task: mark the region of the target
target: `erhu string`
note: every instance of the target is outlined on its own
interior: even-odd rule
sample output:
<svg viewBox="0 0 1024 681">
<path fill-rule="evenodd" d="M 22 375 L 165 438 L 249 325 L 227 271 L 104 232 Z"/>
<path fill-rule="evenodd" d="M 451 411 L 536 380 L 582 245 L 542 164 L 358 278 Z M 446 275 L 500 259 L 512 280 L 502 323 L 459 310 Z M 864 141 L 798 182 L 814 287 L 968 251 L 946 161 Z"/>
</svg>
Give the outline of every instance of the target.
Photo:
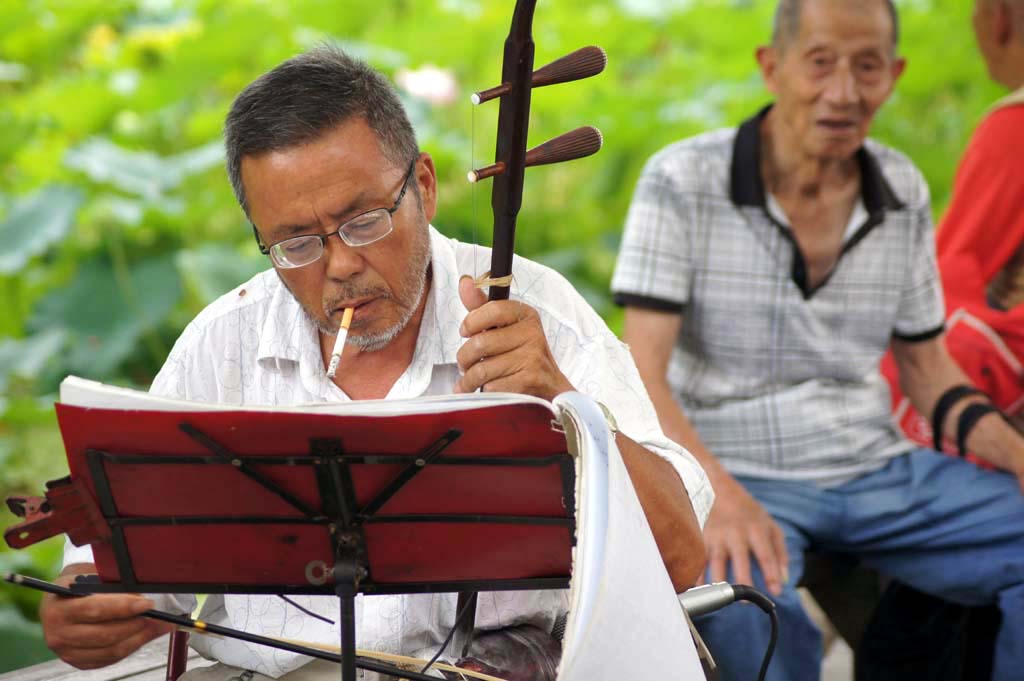
<svg viewBox="0 0 1024 681">
<path fill-rule="evenodd" d="M 479 279 L 478 255 L 479 241 L 476 194 L 477 194 L 476 183 L 470 183 L 471 218 L 472 240 L 477 247 L 474 251 L 473 264 L 473 277 L 474 281 Z M 476 105 L 471 102 L 469 103 L 471 124 L 470 127 L 470 163 L 469 168 L 471 172 L 476 167 L 475 156 L 475 138 L 476 132 L 475 117 Z"/>
</svg>

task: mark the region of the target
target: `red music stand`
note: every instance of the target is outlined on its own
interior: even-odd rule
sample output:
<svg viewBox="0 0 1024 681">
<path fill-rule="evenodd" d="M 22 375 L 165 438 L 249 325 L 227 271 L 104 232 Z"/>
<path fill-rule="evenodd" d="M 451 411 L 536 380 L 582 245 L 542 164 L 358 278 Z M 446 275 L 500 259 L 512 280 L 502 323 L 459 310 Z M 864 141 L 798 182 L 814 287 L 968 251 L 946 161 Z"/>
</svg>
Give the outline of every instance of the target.
<svg viewBox="0 0 1024 681">
<path fill-rule="evenodd" d="M 356 667 L 379 669 L 355 655 L 355 595 L 567 588 L 575 536 L 575 464 L 551 409 L 536 400 L 510 398 L 507 404 L 435 413 L 416 413 L 393 416 L 354 416 L 262 410 L 216 411 L 141 411 L 56 405 L 72 475 L 50 484 L 44 513 L 6 531 L 11 546 L 25 546 L 65 530 L 76 544 L 91 542 L 99 577 L 81 580 L 71 588 L 81 593 L 116 592 L 242 594 L 334 594 L 340 599 L 342 679 L 354 681 Z M 75 508 L 75 519 L 56 522 L 59 510 Z M 430 677 L 396 668 L 389 672 L 410 679 Z"/>
</svg>

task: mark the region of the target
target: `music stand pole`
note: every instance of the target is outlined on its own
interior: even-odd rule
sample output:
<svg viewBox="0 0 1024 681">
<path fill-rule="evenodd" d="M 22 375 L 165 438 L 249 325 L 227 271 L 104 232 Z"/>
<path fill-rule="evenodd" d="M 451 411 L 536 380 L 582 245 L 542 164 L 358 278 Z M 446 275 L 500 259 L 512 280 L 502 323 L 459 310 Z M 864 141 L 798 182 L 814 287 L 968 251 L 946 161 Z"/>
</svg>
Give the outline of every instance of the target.
<svg viewBox="0 0 1024 681">
<path fill-rule="evenodd" d="M 348 568 L 339 560 L 334 569 L 336 582 L 335 590 L 339 599 L 340 611 L 340 633 L 341 673 L 342 681 L 356 681 L 356 641 L 355 602 L 357 573 Z"/>
</svg>

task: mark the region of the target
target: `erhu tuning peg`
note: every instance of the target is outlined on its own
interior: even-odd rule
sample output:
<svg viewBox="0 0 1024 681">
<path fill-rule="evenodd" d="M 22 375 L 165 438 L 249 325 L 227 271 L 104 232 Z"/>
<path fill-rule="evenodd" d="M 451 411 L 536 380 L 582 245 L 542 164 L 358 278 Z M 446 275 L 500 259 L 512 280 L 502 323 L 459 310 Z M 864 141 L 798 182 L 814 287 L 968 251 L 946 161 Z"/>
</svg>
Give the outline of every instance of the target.
<svg viewBox="0 0 1024 681">
<path fill-rule="evenodd" d="M 480 180 L 495 176 L 504 172 L 506 168 L 505 162 L 498 162 L 479 169 L 472 170 L 467 173 L 467 178 L 470 183 L 474 183 Z"/>
<path fill-rule="evenodd" d="M 607 64 L 607 56 L 602 48 L 595 46 L 589 46 L 579 49 L 548 64 L 533 72 L 531 83 L 533 88 L 577 80 L 593 76 L 602 72 Z M 471 95 L 472 104 L 479 104 L 502 96 L 511 91 L 511 83 L 504 84 Z"/>
<path fill-rule="evenodd" d="M 558 136 L 526 152 L 525 167 L 557 163 L 589 156 L 599 151 L 603 143 L 603 137 L 599 130 L 592 126 L 584 126 Z M 471 183 L 503 173 L 506 167 L 504 162 L 498 162 L 470 172 L 467 177 Z"/>
<path fill-rule="evenodd" d="M 539 87 L 587 78 L 601 73 L 607 65 L 607 55 L 602 48 L 595 46 L 588 46 L 577 50 L 534 71 L 532 78 L 532 87 Z"/>
<path fill-rule="evenodd" d="M 593 154 L 601 149 L 603 142 L 603 137 L 600 131 L 592 126 L 583 126 L 558 136 L 526 152 L 525 163 L 527 167 L 561 162 L 585 157 Z"/>
</svg>

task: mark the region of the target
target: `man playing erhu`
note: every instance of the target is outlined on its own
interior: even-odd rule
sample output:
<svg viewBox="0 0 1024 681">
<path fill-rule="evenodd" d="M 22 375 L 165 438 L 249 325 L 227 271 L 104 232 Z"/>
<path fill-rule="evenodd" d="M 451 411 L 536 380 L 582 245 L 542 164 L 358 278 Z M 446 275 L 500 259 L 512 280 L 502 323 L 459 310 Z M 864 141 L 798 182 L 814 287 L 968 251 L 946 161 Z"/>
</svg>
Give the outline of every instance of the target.
<svg viewBox="0 0 1024 681">
<path fill-rule="evenodd" d="M 183 399 L 237 405 L 285 405 L 378 398 L 394 399 L 480 390 L 514 392 L 549 399 L 575 389 L 603 402 L 618 422 L 617 441 L 669 573 L 679 591 L 692 585 L 702 570 L 704 554 L 700 528 L 713 496 L 701 469 L 687 452 L 664 436 L 628 352 L 562 276 L 533 262 L 517 259 L 511 300 L 488 302 L 466 274 L 486 271 L 490 251 L 446 238 L 431 226 L 437 203 L 437 182 L 432 158 L 419 149 L 411 125 L 393 89 L 380 74 L 335 49 L 321 48 L 287 61 L 250 84 L 235 101 L 226 121 L 227 165 L 234 191 L 273 267 L 211 304 L 186 328 L 151 387 L 153 393 Z M 150 603 L 134 596 L 92 596 L 78 600 L 46 599 L 41 617 L 49 645 L 65 660 L 81 668 L 103 666 L 124 657 L 158 632 L 148 623 L 133 617 Z M 357 603 L 357 640 L 368 648 L 430 658 L 454 622 L 455 595 L 361 596 Z M 202 619 L 270 635 L 335 645 L 339 629 L 273 596 L 210 596 Z M 187 673 L 186 679 L 283 678 L 294 680 L 337 678 L 337 666 L 247 646 L 236 641 L 203 639 L 193 644 L 221 664 Z M 567 605 L 564 591 L 481 594 L 476 623 L 485 629 L 528 623 L 548 633 Z M 353 311 L 346 344 L 333 379 L 326 372 L 345 310 Z M 337 622 L 337 600 L 332 597 L 292 598 L 305 609 Z M 64 577 L 93 570 L 88 549 L 68 549 Z"/>
</svg>

